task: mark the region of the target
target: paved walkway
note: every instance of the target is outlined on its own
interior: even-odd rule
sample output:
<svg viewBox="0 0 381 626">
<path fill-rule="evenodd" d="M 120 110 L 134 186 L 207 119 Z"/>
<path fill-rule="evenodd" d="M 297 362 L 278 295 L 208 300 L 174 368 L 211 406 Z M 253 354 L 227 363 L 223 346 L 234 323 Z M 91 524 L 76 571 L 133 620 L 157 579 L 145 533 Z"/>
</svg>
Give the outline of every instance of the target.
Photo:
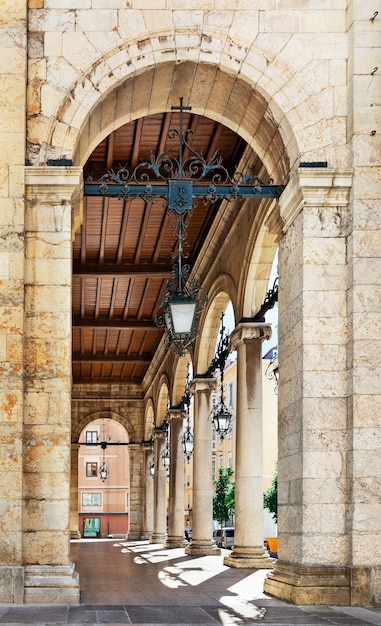
<svg viewBox="0 0 381 626">
<path fill-rule="evenodd" d="M 353 607 L 310 607 L 290 605 L 265 595 L 262 590 L 266 572 L 228 568 L 223 565 L 223 557 L 187 557 L 182 549 L 166 549 L 161 545 L 151 545 L 146 542 L 128 542 L 120 540 L 82 540 L 72 543 L 72 558 L 80 575 L 81 591 L 81 602 L 80 606 L 22 605 L 0 605 L 0 625 L 43 624 L 49 626 L 69 624 L 141 624 L 147 626 L 167 625 L 188 626 L 199 624 L 210 626 L 218 624 L 231 625 L 250 624 L 280 626 L 333 626 L 348 626 L 381 625 L 381 609 L 368 609 Z"/>
</svg>

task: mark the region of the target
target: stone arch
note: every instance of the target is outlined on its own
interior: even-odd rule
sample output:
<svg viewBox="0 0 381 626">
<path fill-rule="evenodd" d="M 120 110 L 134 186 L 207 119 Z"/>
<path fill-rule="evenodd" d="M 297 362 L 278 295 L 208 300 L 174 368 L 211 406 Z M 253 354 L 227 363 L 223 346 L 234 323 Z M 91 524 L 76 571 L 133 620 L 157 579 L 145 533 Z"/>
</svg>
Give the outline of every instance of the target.
<svg viewBox="0 0 381 626">
<path fill-rule="evenodd" d="M 188 363 L 192 362 L 191 354 L 188 351 L 184 356 L 179 358 L 174 361 L 173 383 L 171 393 L 171 406 L 179 406 L 182 396 L 184 392 L 186 380 Z"/>
<path fill-rule="evenodd" d="M 155 426 L 157 427 L 161 426 L 167 412 L 168 401 L 168 397 L 170 397 L 170 387 L 167 375 L 163 374 L 161 377 L 158 387 L 157 408 L 155 415 Z"/>
<path fill-rule="evenodd" d="M 196 361 L 198 374 L 202 374 L 206 372 L 214 355 L 218 332 L 220 327 L 221 312 L 225 310 L 230 301 L 232 301 L 234 313 L 236 313 L 235 309 L 237 302 L 237 294 L 233 279 L 229 276 L 225 274 L 220 276 L 211 287 L 209 294 L 209 304 L 203 319 L 201 334 L 198 344 L 197 358 Z"/>
<path fill-rule="evenodd" d="M 157 112 L 168 111 L 173 104 L 177 104 L 179 95 L 185 94 L 193 112 L 222 123 L 245 139 L 264 164 L 265 170 L 262 175 L 270 176 L 282 183 L 287 179 L 290 169 L 289 158 L 285 148 L 287 140 L 287 148 L 290 153 L 290 138 L 293 134 L 285 118 L 276 120 L 269 104 L 271 96 L 265 97 L 251 82 L 240 77 L 231 77 L 215 66 L 201 65 L 187 61 L 177 65 L 168 63 L 150 68 L 142 75 L 129 77 L 103 98 L 99 99 L 82 124 L 81 132 L 77 132 L 77 142 L 70 147 L 74 165 L 83 165 L 96 146 L 109 134 L 118 127 L 131 121 Z M 206 102 L 200 103 L 200 91 L 205 89 L 205 83 L 212 86 Z M 300 155 L 300 150 L 296 149 L 291 158 L 295 163 Z M 224 93 L 223 101 L 214 93 L 217 89 Z M 142 104 L 141 93 L 149 93 L 146 101 Z M 282 124 L 287 127 L 282 138 Z M 181 89 L 175 85 L 181 85 Z"/>
<path fill-rule="evenodd" d="M 267 203 L 262 201 L 260 209 L 252 223 L 252 227 L 247 239 L 247 247 L 244 255 L 247 262 L 244 266 L 240 276 L 239 291 L 240 317 L 249 318 L 253 316 L 259 309 L 265 297 L 268 287 L 268 283 L 277 246 L 277 234 L 268 224 L 271 214 L 278 214 L 278 207 L 275 202 Z"/>
<path fill-rule="evenodd" d="M 133 39 L 120 43 L 100 57 L 95 57 L 87 67 L 78 67 L 76 76 L 66 84 L 64 97 L 57 97 L 57 110 L 46 112 L 50 123 L 40 123 L 41 154 L 37 156 L 41 164 L 48 158 L 74 158 L 75 163 L 81 165 L 97 144 L 116 127 L 133 119 L 168 109 L 184 93 L 196 112 L 223 123 L 245 138 L 258 154 L 271 175 L 276 172 L 283 180 L 298 161 L 301 154 L 308 154 L 318 147 L 321 161 L 321 133 L 315 133 L 311 128 L 307 138 L 303 132 L 307 120 L 316 120 L 321 113 L 318 99 L 321 91 L 317 78 L 307 82 L 300 78 L 296 69 L 268 47 L 260 46 L 257 42 L 227 41 L 227 32 L 202 32 L 184 47 L 184 32 L 181 41 L 177 33 L 172 30 L 162 31 L 158 34 L 146 32 Z M 278 153 L 282 144 L 286 147 L 292 166 L 274 162 L 272 154 Z M 325 130 L 324 146 L 333 145 L 331 128 L 327 122 Z M 205 42 L 212 42 L 210 48 L 214 54 L 198 54 L 205 46 Z M 234 52 L 234 70 L 231 64 L 233 57 L 221 51 L 227 49 Z M 198 64 L 188 61 L 197 49 Z M 166 63 L 157 62 L 156 58 L 166 58 Z M 160 53 L 153 56 L 152 49 L 157 49 Z M 262 136 L 262 140 L 256 141 L 255 136 Z M 148 94 L 142 101 L 141 93 Z M 67 74 L 73 76 L 73 70 Z M 210 84 L 210 90 L 204 88 Z"/>
<path fill-rule="evenodd" d="M 155 421 L 154 416 L 155 416 L 154 405 L 152 398 L 149 398 L 145 408 L 144 434 L 145 441 L 149 440 L 151 436 Z"/>
<path fill-rule="evenodd" d="M 90 423 L 98 419 L 106 418 L 107 419 L 113 419 L 124 427 L 127 433 L 130 442 L 135 442 L 135 430 L 126 417 L 111 410 L 105 409 L 107 410 L 101 410 L 89 413 L 83 417 L 81 421 L 76 424 L 73 428 L 72 437 L 72 442 L 77 443 L 80 435 L 84 428 Z"/>
<path fill-rule="evenodd" d="M 172 93 L 175 100 L 181 95 L 187 94 L 196 112 L 222 122 L 243 136 L 251 144 L 254 126 L 267 137 L 259 152 L 260 159 L 267 163 L 272 143 L 277 143 L 278 129 L 290 156 L 291 166 L 305 153 L 322 146 L 321 132 L 312 137 L 313 130 L 305 137 L 303 131 L 307 120 L 321 120 L 320 86 L 317 78 L 311 70 L 311 80 L 305 81 L 302 73 L 267 46 L 252 42 L 227 40 L 227 32 L 201 30 L 191 42 L 183 32 L 181 39 L 175 31 L 169 29 L 158 34 L 146 31 L 136 38 L 120 43 L 100 57 L 95 57 L 87 67 L 77 68 L 77 75 L 67 83 L 64 96 L 59 98 L 56 110 L 49 112 L 50 122 L 42 125 L 46 136 L 40 140 L 46 151 L 60 152 L 62 157 L 74 157 L 75 163 L 80 164 L 86 160 L 86 141 L 90 152 L 101 139 L 118 125 L 139 117 L 168 109 L 168 94 Z M 272 103 L 262 111 L 251 108 L 251 116 L 242 114 L 250 92 L 256 94 L 257 99 Z M 136 85 L 136 95 L 131 93 L 117 113 L 111 110 L 117 91 L 120 96 L 131 81 Z M 324 146 L 333 145 L 330 126 L 326 123 Z M 215 95 L 221 86 L 221 78 L 225 85 L 223 102 Z M 186 60 L 194 57 L 191 52 L 198 53 L 199 65 Z M 244 117 L 251 118 L 251 129 L 244 124 Z M 207 46 L 212 54 L 199 54 Z M 184 69 L 182 81 L 178 80 L 179 70 Z M 141 93 L 150 94 L 142 103 Z M 166 58 L 166 63 L 157 62 L 156 58 Z M 211 91 L 205 89 L 205 85 L 211 85 Z M 152 53 L 153 49 L 158 51 L 157 56 Z"/>
</svg>

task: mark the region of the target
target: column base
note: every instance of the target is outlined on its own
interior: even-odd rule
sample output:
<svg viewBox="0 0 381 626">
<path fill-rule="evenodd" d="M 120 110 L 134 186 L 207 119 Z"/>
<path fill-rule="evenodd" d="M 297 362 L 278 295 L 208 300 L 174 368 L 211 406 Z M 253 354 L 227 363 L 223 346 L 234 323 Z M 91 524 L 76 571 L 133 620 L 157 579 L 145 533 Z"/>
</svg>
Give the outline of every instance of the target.
<svg viewBox="0 0 381 626">
<path fill-rule="evenodd" d="M 149 540 L 150 545 L 151 544 L 164 544 L 167 538 L 167 535 L 162 533 L 153 533 Z"/>
<path fill-rule="evenodd" d="M 70 540 L 76 540 L 81 539 L 81 532 L 80 534 L 79 530 L 74 530 L 70 531 Z"/>
<path fill-rule="evenodd" d="M 125 540 L 128 541 L 140 541 L 142 538 L 141 534 L 139 532 L 135 531 L 127 531 L 124 537 Z M 149 539 L 149 536 L 147 536 L 147 539 Z"/>
<path fill-rule="evenodd" d="M 151 532 L 147 531 L 143 531 L 145 532 L 142 532 L 139 538 L 139 540 L 144 541 L 149 541 L 150 538 L 152 534 L 152 530 Z"/>
<path fill-rule="evenodd" d="M 185 554 L 192 556 L 220 556 L 221 552 L 220 548 L 218 548 L 213 540 L 192 540 L 191 544 L 185 548 Z"/>
<path fill-rule="evenodd" d="M 186 548 L 189 544 L 188 542 L 184 537 L 180 536 L 168 536 L 167 540 L 165 541 L 164 546 L 166 548 L 179 548 L 177 547 Z"/>
<path fill-rule="evenodd" d="M 224 558 L 224 565 L 235 568 L 266 569 L 273 569 L 276 562 L 276 560 L 271 558 L 268 553 L 263 547 L 257 548 L 234 547 L 231 554 Z"/>
<path fill-rule="evenodd" d="M 79 575 L 74 569 L 74 563 L 65 566 L 43 566 L 37 565 L 25 566 L 24 585 L 24 603 L 39 604 L 80 604 Z"/>
<path fill-rule="evenodd" d="M 24 601 L 24 567 L 20 566 L 0 566 L 0 603 L 13 604 L 22 604 Z"/>
<path fill-rule="evenodd" d="M 264 582 L 264 592 L 283 600 L 299 605 L 351 605 L 350 581 L 348 569 L 344 567 L 320 566 L 304 566 L 282 563 L 278 561 L 273 572 L 269 573 Z"/>
</svg>

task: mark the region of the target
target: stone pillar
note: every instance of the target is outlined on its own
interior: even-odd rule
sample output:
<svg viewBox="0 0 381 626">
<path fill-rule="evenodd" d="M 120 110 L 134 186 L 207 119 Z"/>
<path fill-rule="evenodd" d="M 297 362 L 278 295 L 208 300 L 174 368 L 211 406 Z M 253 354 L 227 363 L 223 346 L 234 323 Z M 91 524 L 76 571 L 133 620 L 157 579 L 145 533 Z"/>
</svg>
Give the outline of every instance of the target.
<svg viewBox="0 0 381 626">
<path fill-rule="evenodd" d="M 240 322 L 231 337 L 232 346 L 237 350 L 237 402 L 236 427 L 235 509 L 235 528 L 234 547 L 231 554 L 224 559 L 224 564 L 238 568 L 272 569 L 274 562 L 269 556 L 264 547 L 263 508 L 263 424 L 262 401 L 262 341 L 271 337 L 271 327 L 260 323 Z"/>
<path fill-rule="evenodd" d="M 194 396 L 194 442 L 193 465 L 193 515 L 192 538 L 191 544 L 185 549 L 186 553 L 193 556 L 218 555 L 222 552 L 216 546 L 212 537 L 213 511 L 212 452 L 212 426 L 210 418 L 211 402 L 211 395 L 216 385 L 216 381 L 212 378 L 195 378 L 191 384 L 191 390 Z"/>
<path fill-rule="evenodd" d="M 70 493 L 70 539 L 79 539 L 81 536 L 78 525 L 79 520 L 78 505 L 78 456 L 79 444 L 71 444 L 71 470 Z"/>
<path fill-rule="evenodd" d="M 23 559 L 25 566 L 25 602 L 73 604 L 79 602 L 79 582 L 69 558 L 70 467 L 71 433 L 71 291 L 72 261 L 71 252 L 73 203 L 80 198 L 81 169 L 65 167 L 39 167 L 26 169 L 26 196 L 25 219 L 26 241 L 24 366 L 24 451 Z"/>
<path fill-rule="evenodd" d="M 380 47 L 380 7 L 368 17 L 367 10 L 354 0 L 348 0 L 348 84 L 348 91 L 351 96 L 348 109 L 347 143 L 351 148 L 351 162 L 353 166 L 353 183 L 349 207 L 351 230 L 347 239 L 348 279 L 347 285 L 348 303 L 347 307 L 349 336 L 348 363 L 349 376 L 348 387 L 348 458 L 347 471 L 348 507 L 347 532 L 350 536 L 351 604 L 356 605 L 381 605 L 381 501 L 380 495 L 381 450 L 381 365 L 380 361 L 381 345 L 380 327 L 381 309 L 381 215 L 380 207 L 381 189 L 380 167 L 381 163 L 380 135 L 377 124 L 380 111 L 380 63 L 374 63 L 371 72 L 368 68 L 375 53 L 379 59 Z"/>
<path fill-rule="evenodd" d="M 143 503 L 143 528 L 142 530 L 141 539 L 150 539 L 153 532 L 153 502 L 154 478 L 150 473 L 149 469 L 153 459 L 152 450 L 152 446 L 147 446 L 143 448 L 144 450 L 144 457 L 143 476 L 144 484 Z"/>
<path fill-rule="evenodd" d="M 268 575 L 264 588 L 266 592 L 297 604 L 350 604 L 349 560 L 351 537 L 348 531 L 347 504 L 349 500 L 347 489 L 348 440 L 347 425 L 348 386 L 347 359 L 347 249 L 348 219 L 347 214 L 351 172 L 302 168 L 294 177 L 280 198 L 280 214 L 283 221 L 283 234 L 279 250 L 279 383 L 278 540 L 278 560 L 273 573 Z"/>
<path fill-rule="evenodd" d="M 149 543 L 164 543 L 167 535 L 166 522 L 166 472 L 161 457 L 164 450 L 166 435 L 165 430 L 156 429 L 154 432 L 154 490 L 153 533 Z"/>
<path fill-rule="evenodd" d="M 24 321 L 24 266 L 25 260 L 24 237 L 24 177 L 26 134 L 26 81 L 28 57 L 23 42 L 27 37 L 27 24 L 28 8 L 26 2 L 19 3 L 16 9 L 12 0 L 5 0 L 1 6 L 0 70 L 2 87 L 0 124 L 0 226 L 1 237 L 0 258 L 0 407 L 1 466 L 2 476 L 0 487 L 0 603 L 23 603 L 24 571 L 22 565 L 22 499 L 23 495 L 22 474 L 23 459 L 22 450 L 23 426 L 23 343 Z"/>
<path fill-rule="evenodd" d="M 144 451 L 140 444 L 128 444 L 130 475 L 130 501 L 128 521 L 128 530 L 126 538 L 133 541 L 140 540 L 143 528 L 143 496 L 144 474 L 144 462 L 145 458 Z"/>
<path fill-rule="evenodd" d="M 169 413 L 170 427 L 170 471 L 169 494 L 168 517 L 169 515 L 168 536 L 165 546 L 170 548 L 175 547 L 185 547 L 189 543 L 185 540 L 184 533 L 184 458 L 182 446 L 183 423 L 184 415 L 183 411 L 178 409 L 170 409 Z"/>
</svg>

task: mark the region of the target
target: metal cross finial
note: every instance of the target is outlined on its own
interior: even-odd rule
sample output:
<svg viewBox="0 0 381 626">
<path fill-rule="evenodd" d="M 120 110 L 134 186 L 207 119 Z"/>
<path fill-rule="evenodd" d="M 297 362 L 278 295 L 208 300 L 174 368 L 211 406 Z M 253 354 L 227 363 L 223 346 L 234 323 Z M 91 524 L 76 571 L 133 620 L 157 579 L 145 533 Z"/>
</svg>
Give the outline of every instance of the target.
<svg viewBox="0 0 381 626">
<path fill-rule="evenodd" d="M 182 178 L 184 177 L 183 160 L 183 151 L 185 139 L 183 132 L 183 111 L 187 110 L 191 111 L 192 107 L 188 106 L 183 106 L 183 97 L 180 97 L 180 106 L 175 105 L 171 106 L 171 110 L 180 110 L 179 133 L 179 177 Z"/>
</svg>

